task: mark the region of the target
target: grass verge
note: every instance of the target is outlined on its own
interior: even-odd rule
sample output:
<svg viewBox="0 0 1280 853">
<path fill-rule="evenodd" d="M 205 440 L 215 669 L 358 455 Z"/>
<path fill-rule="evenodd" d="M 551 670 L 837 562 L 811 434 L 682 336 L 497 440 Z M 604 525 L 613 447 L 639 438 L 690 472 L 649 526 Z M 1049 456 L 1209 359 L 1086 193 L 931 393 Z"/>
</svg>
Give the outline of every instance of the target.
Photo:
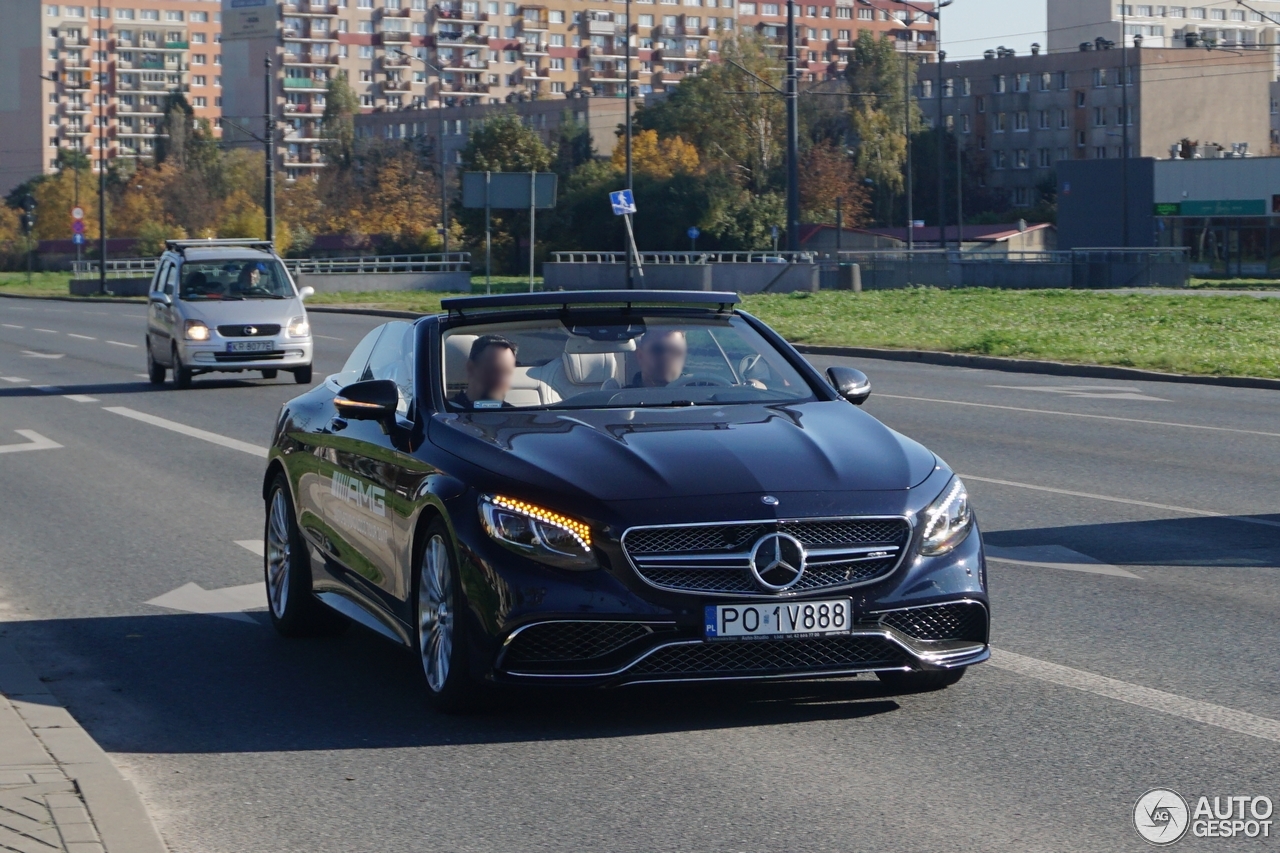
<svg viewBox="0 0 1280 853">
<path fill-rule="evenodd" d="M 0 293 L 37 296 L 66 296 L 69 292 L 70 272 L 32 272 L 30 285 L 25 272 L 0 272 Z"/>
</svg>

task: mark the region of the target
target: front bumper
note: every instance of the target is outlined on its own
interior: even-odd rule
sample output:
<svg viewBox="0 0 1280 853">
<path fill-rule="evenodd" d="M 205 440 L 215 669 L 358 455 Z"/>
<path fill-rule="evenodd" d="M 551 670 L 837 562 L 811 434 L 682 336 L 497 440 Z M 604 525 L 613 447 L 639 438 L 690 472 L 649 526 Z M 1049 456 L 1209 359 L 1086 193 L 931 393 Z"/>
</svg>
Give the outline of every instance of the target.
<svg viewBox="0 0 1280 853">
<path fill-rule="evenodd" d="M 311 365 L 313 356 L 313 338 L 292 338 L 282 335 L 272 338 L 252 339 L 256 341 L 268 341 L 273 345 L 269 352 L 247 353 L 228 353 L 228 345 L 231 341 L 222 337 L 215 332 L 210 340 L 202 342 L 184 341 L 179 345 L 179 354 L 184 365 L 198 372 L 255 370 L 274 369 L 294 369 Z"/>
<path fill-rule="evenodd" d="M 757 680 L 845 676 L 874 671 L 943 670 L 970 666 L 989 658 L 989 614 L 981 536 L 977 528 L 953 551 L 943 557 L 906 559 L 890 574 L 871 584 L 845 590 L 826 590 L 789 597 L 791 602 L 848 596 L 853 605 L 852 633 L 805 639 L 708 640 L 704 636 L 704 607 L 715 604 L 744 603 L 738 596 L 663 592 L 645 584 L 619 554 L 604 569 L 582 572 L 553 569 L 516 555 L 495 543 L 464 514 L 454 515 L 464 572 L 464 586 L 477 619 L 473 639 L 473 670 L 496 682 L 612 686 L 634 683 L 704 680 Z M 475 606 L 481 600 L 502 602 L 497 611 Z"/>
</svg>

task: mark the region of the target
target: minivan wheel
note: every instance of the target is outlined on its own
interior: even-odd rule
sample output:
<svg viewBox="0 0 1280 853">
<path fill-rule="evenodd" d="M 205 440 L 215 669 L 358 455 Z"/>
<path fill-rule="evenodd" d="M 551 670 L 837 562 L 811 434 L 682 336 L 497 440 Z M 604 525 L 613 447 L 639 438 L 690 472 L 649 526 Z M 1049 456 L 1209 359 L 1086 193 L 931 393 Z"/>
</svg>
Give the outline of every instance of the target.
<svg viewBox="0 0 1280 853">
<path fill-rule="evenodd" d="M 175 344 L 171 351 L 171 361 L 174 385 L 180 389 L 185 389 L 190 388 L 192 380 L 193 374 L 192 370 L 182 365 L 177 349 Z"/>
<path fill-rule="evenodd" d="M 151 385 L 158 386 L 164 383 L 166 376 L 166 368 L 155 360 L 149 339 L 146 339 L 145 344 L 146 350 L 147 368 L 148 378 Z"/>
<path fill-rule="evenodd" d="M 305 367 L 293 369 L 296 384 L 311 384 L 312 380 L 312 366 L 308 365 Z"/>
</svg>

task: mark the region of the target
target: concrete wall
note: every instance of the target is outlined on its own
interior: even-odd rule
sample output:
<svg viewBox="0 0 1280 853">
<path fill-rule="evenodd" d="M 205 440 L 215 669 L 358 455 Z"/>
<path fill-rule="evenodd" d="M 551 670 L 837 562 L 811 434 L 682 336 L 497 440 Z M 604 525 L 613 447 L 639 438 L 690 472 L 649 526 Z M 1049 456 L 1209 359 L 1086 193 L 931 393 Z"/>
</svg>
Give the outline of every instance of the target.
<svg viewBox="0 0 1280 853">
<path fill-rule="evenodd" d="M 1272 50 L 1246 51 L 1242 54 L 1216 51 L 1211 62 L 1197 62 L 1207 51 L 1174 48 L 1159 50 L 1144 49 L 1138 78 L 1136 114 L 1140 116 L 1137 140 L 1132 140 L 1137 157 L 1169 158 L 1170 146 L 1185 138 L 1204 143 L 1217 143 L 1229 148 L 1232 143 L 1247 142 L 1251 153 L 1257 156 L 1269 154 L 1271 142 L 1270 102 L 1272 85 L 1276 75 Z"/>
<path fill-rule="evenodd" d="M 1271 196 L 1280 193 L 1280 158 L 1260 157 L 1236 159 L 1168 160 L 1156 162 L 1154 176 L 1154 203 L 1180 203 L 1184 201 L 1265 200 L 1267 213 L 1271 211 Z"/>
<path fill-rule="evenodd" d="M 1061 250 L 1084 248 L 1117 247 L 1124 245 L 1122 190 L 1125 161 L 1109 159 L 1064 161 L 1057 166 L 1058 200 L 1058 245 Z M 1149 158 L 1133 158 L 1128 161 L 1129 248 L 1155 247 L 1156 239 L 1153 202 L 1155 161 Z"/>
<path fill-rule="evenodd" d="M 0 91 L 0 195 L 6 194 L 17 184 L 42 172 L 47 161 L 54 157 L 56 150 L 47 147 L 46 128 L 42 120 L 42 102 L 55 85 L 41 79 L 44 42 L 41 4 L 32 0 L 0 0 Z M 49 128 L 50 135 L 56 134 L 56 129 Z M 91 26 L 86 19 L 86 29 Z"/>
<path fill-rule="evenodd" d="M 1121 36 L 1121 23 L 1113 19 L 1114 11 L 1111 0 L 1047 0 L 1048 50 L 1052 52 L 1075 50 L 1081 42 L 1094 40 L 1100 36 L 1119 44 Z M 1165 21 L 1167 32 L 1171 32 L 1173 21 Z"/>
<path fill-rule="evenodd" d="M 745 294 L 765 292 L 780 293 L 819 290 L 818 266 L 811 264 L 726 263 L 722 264 L 650 265 L 645 267 L 643 281 L 636 279 L 636 288 L 663 290 L 731 291 Z M 602 290 L 625 289 L 625 264 L 547 263 L 543 266 L 545 290 Z"/>
<path fill-rule="evenodd" d="M 145 278 L 108 278 L 106 283 L 109 294 L 120 296 L 144 296 L 148 293 L 152 277 Z M 69 291 L 71 295 L 80 296 L 96 295 L 100 293 L 100 283 L 97 277 L 83 279 L 71 279 Z"/>
<path fill-rule="evenodd" d="M 469 271 L 456 272 L 443 272 L 320 274 L 298 274 L 294 276 L 298 287 L 311 286 L 318 292 L 355 291 L 359 292 L 380 291 L 426 291 L 471 293 L 471 275 Z"/>
</svg>

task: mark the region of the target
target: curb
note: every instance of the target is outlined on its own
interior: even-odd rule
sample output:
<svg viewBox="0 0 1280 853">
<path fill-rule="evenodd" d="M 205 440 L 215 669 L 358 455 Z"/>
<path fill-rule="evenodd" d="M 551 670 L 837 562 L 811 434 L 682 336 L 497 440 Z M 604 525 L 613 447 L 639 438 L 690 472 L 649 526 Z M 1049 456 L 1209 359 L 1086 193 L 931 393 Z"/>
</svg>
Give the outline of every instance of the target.
<svg viewBox="0 0 1280 853">
<path fill-rule="evenodd" d="M 63 777 L 77 790 L 92 823 L 63 823 L 70 808 L 52 808 L 54 822 L 67 850 L 103 850 L 107 853 L 169 853 L 133 785 L 124 778 L 107 754 L 69 713 L 17 653 L 11 641 L 0 634 L 0 724 L 0 745 L 0 766 L 21 756 L 23 766 L 41 777 Z M 63 794 L 62 806 L 72 806 L 76 797 Z M 83 834 L 95 829 L 100 846 Z"/>
<path fill-rule="evenodd" d="M 70 302 L 86 304 L 147 304 L 144 297 L 89 296 L 80 297 L 76 296 L 54 296 L 6 293 L 0 292 L 0 298 L 23 300 L 36 300 Z"/>
<path fill-rule="evenodd" d="M 357 306 L 353 307 L 322 305 L 312 305 L 305 307 L 308 313 L 352 314 L 401 319 L 416 319 L 428 315 L 424 313 L 390 309 L 362 308 Z"/>
<path fill-rule="evenodd" d="M 794 344 L 795 349 L 804 354 L 889 360 L 1012 372 L 1087 378 L 1122 379 L 1274 390 L 1280 390 L 1280 379 L 1167 373 L 1142 369 L 1116 366 L 1080 364 L 1053 361 L 918 350 L 902 350 L 883 348 L 829 346 Z"/>
</svg>

